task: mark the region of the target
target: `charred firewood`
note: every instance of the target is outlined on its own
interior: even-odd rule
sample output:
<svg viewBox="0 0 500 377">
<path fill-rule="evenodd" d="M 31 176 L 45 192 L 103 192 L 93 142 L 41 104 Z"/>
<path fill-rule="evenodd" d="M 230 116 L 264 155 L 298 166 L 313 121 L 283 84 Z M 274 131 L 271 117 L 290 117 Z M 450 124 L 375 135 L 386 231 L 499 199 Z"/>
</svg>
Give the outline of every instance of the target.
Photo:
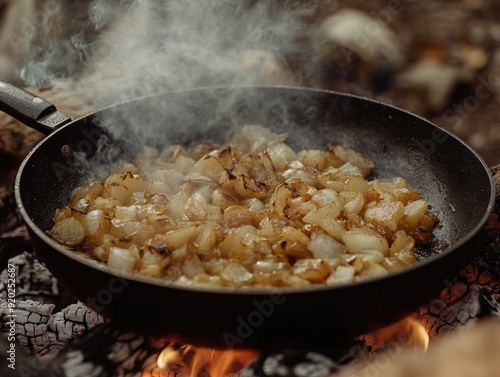
<svg viewBox="0 0 500 377">
<path fill-rule="evenodd" d="M 0 375 L 42 377 L 113 377 L 117 376 L 128 377 L 138 377 L 142 375 L 142 371 L 156 364 L 156 360 L 161 349 L 167 345 L 164 339 L 145 336 L 134 332 L 129 332 L 109 324 L 102 324 L 72 340 L 60 351 L 54 355 L 47 357 L 29 357 L 20 354 L 16 363 L 20 366 L 14 370 L 9 370 L 4 367 L 0 371 L 8 373 Z M 0 348 L 7 348 L 4 339 L 0 336 Z"/>
<path fill-rule="evenodd" d="M 337 372 L 347 365 L 353 362 L 358 362 L 367 358 L 369 353 L 368 349 L 363 342 L 356 342 L 349 345 L 337 348 L 317 350 L 291 349 L 287 349 L 268 352 L 263 351 L 260 357 L 256 360 L 247 368 L 241 372 L 240 377 L 308 377 L 313 376 L 317 377 L 328 376 L 330 373 Z"/>
<path fill-rule="evenodd" d="M 22 301 L 31 300 L 43 303 L 51 303 L 57 308 L 63 308 L 77 301 L 71 296 L 58 282 L 43 264 L 38 261 L 30 252 L 23 252 L 5 261 L 16 268 L 15 278 L 16 276 L 16 301 Z M 0 297 L 6 298 L 6 290 L 7 272 L 4 265 L 4 269 L 0 273 Z"/>
<path fill-rule="evenodd" d="M 81 335 L 98 324 L 104 322 L 103 317 L 74 299 L 58 285 L 57 281 L 47 269 L 32 254 L 25 252 L 8 260 L 8 265 L 15 268 L 15 308 L 12 313 L 8 300 L 8 286 L 7 269 L 3 270 L 0 274 L 0 331 L 7 331 L 7 324 L 10 318 L 15 314 L 16 332 L 16 340 L 20 351 L 30 355 L 41 356 L 53 353 L 63 347 L 67 341 Z"/>
</svg>

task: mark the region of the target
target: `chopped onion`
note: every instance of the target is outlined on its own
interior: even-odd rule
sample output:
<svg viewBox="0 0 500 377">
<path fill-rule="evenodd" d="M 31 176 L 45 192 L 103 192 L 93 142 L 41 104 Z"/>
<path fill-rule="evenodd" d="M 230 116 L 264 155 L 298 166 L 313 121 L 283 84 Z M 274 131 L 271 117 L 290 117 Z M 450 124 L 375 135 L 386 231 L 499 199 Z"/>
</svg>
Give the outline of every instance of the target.
<svg viewBox="0 0 500 377">
<path fill-rule="evenodd" d="M 243 284 L 251 280 L 253 276 L 242 264 L 235 262 L 229 262 L 223 269 L 220 275 L 223 279 L 232 283 L 239 285 Z"/>
<path fill-rule="evenodd" d="M 336 240 L 332 237 L 324 233 L 316 232 L 311 235 L 311 240 L 307 246 L 307 249 L 312 252 L 313 256 L 316 258 L 327 259 L 336 257 L 341 253 L 345 252 L 345 246 Z"/>
<path fill-rule="evenodd" d="M 404 207 L 404 215 L 409 228 L 410 229 L 415 228 L 418 224 L 420 218 L 425 212 L 428 208 L 427 202 L 421 199 L 412 202 L 408 204 Z"/>
<path fill-rule="evenodd" d="M 103 234 L 109 232 L 110 226 L 110 220 L 106 219 L 103 210 L 96 209 L 88 212 L 85 216 L 82 221 L 87 235 L 91 238 L 92 241 L 97 241 L 101 238 Z"/>
<path fill-rule="evenodd" d="M 115 216 L 117 219 L 126 220 L 132 220 L 137 216 L 138 210 L 137 206 L 116 206 L 115 209 Z"/>
<path fill-rule="evenodd" d="M 83 226 L 78 219 L 73 217 L 69 217 L 55 224 L 51 230 L 50 229 L 49 235 L 55 239 L 58 242 L 67 246 L 72 247 L 79 245 L 84 239 L 85 235 L 85 230 Z"/>
<path fill-rule="evenodd" d="M 311 201 L 318 205 L 319 207 L 323 207 L 327 205 L 335 202 L 339 200 L 338 195 L 334 190 L 328 189 L 323 189 L 321 190 L 320 190 L 312 196 Z"/>
<path fill-rule="evenodd" d="M 275 166 L 278 167 L 296 159 L 296 155 L 294 151 L 287 145 L 283 143 L 278 143 L 270 146 L 267 150 L 272 161 Z"/>
<path fill-rule="evenodd" d="M 370 231 L 369 229 L 360 228 L 358 229 L 350 230 L 345 232 L 342 236 L 342 241 L 345 245 L 349 253 L 354 254 L 366 249 L 374 249 L 379 251 L 386 256 L 388 252 L 389 248 L 388 242 L 383 236 L 378 233 L 374 231 Z"/>
<path fill-rule="evenodd" d="M 184 176 L 182 173 L 172 169 L 167 169 L 165 170 L 160 170 L 149 173 L 148 176 L 149 179 L 154 182 L 156 181 L 167 184 L 173 193 L 177 193 L 180 189 L 183 182 Z"/>
<path fill-rule="evenodd" d="M 116 247 L 111 247 L 109 251 L 108 262 L 107 261 L 108 266 L 117 270 L 121 272 L 132 272 L 135 262 L 135 258 L 131 255 L 127 249 Z"/>
<path fill-rule="evenodd" d="M 327 284 L 351 283 L 354 279 L 356 272 L 355 268 L 352 266 L 338 266 L 336 269 L 330 276 L 327 280 Z"/>
<path fill-rule="evenodd" d="M 378 205 L 372 208 L 368 208 L 365 212 L 364 218 L 367 222 L 381 225 L 385 226 L 392 231 L 396 231 L 399 222 L 403 215 L 405 211 L 404 206 L 402 202 L 398 201 L 391 202 L 387 201 L 388 202 L 382 202 Z"/>
<path fill-rule="evenodd" d="M 311 282 L 316 283 L 322 282 L 329 276 L 331 272 L 329 264 L 325 261 L 321 259 L 300 259 L 294 264 L 293 269 L 293 273 Z"/>
</svg>

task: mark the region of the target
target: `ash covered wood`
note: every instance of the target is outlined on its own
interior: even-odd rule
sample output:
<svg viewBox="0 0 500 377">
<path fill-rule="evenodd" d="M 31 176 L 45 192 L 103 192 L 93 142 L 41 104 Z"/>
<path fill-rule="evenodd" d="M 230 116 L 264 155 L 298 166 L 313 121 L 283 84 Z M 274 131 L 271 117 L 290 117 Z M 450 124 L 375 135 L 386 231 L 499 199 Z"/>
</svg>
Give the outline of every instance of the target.
<svg viewBox="0 0 500 377">
<path fill-rule="evenodd" d="M 164 339 L 145 336 L 134 332 L 127 332 L 110 324 L 97 326 L 93 331 L 86 333 L 70 342 L 65 348 L 47 361 L 43 369 L 43 376 L 97 377 L 107 377 L 122 376 L 133 377 L 142 375 L 142 371 L 155 365 L 158 354 L 167 344 Z"/>
<path fill-rule="evenodd" d="M 260 356 L 247 368 L 240 373 L 239 377 L 322 377 L 341 370 L 347 365 L 351 363 L 361 362 L 368 357 L 369 351 L 367 347 L 361 342 L 353 341 L 352 343 L 343 347 L 335 349 L 310 350 L 300 349 L 286 349 L 273 351 L 269 352 L 263 351 Z"/>
<path fill-rule="evenodd" d="M 98 324 L 104 322 L 104 318 L 96 312 L 77 302 L 58 285 L 57 281 L 47 269 L 29 253 L 25 252 L 8 260 L 8 265 L 15 266 L 16 304 L 14 312 L 16 325 L 16 339 L 21 351 L 38 357 L 51 354 L 61 349 L 67 341 L 83 334 Z M 7 299 L 7 268 L 0 275 L 0 316 L 2 320 L 0 330 L 5 331 L 10 314 Z"/>
<path fill-rule="evenodd" d="M 86 377 L 97 376 L 137 376 L 145 368 L 153 368 L 159 353 L 167 344 L 164 339 L 147 336 L 115 327 L 107 323 L 101 315 L 66 294 L 49 271 L 27 251 L 8 260 L 8 264 L 16 267 L 16 287 L 17 292 L 15 314 L 16 343 L 20 367 L 15 371 L 18 375 L 41 376 L 47 377 L 56 376 Z M 7 270 L 0 272 L 0 332 L 8 332 L 7 324 L 11 317 L 7 301 Z M 0 346 L 4 346 L 5 339 L 0 337 Z"/>
<path fill-rule="evenodd" d="M 111 324 L 102 324 L 95 327 L 93 331 L 89 331 L 67 343 L 65 347 L 53 355 L 42 357 L 30 357 L 20 354 L 17 363 L 21 366 L 15 370 L 8 370 L 9 376 L 77 377 L 141 377 L 143 370 L 154 369 L 159 352 L 168 344 L 164 339 L 147 336 L 117 328 Z M 0 366 L 0 376 L 2 371 L 8 372 L 6 368 Z M 0 338 L 0 349 L 2 344 Z"/>
</svg>

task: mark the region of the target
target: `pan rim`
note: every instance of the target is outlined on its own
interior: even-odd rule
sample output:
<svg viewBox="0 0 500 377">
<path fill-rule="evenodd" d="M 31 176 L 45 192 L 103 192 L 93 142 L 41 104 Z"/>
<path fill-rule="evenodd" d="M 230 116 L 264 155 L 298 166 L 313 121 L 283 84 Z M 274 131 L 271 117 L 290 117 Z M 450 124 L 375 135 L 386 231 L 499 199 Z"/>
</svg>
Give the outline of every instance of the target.
<svg viewBox="0 0 500 377">
<path fill-rule="evenodd" d="M 111 105 L 89 113 L 72 121 L 53 132 L 40 141 L 28 154 L 22 162 L 16 175 L 14 188 L 17 205 L 21 215 L 28 228 L 33 232 L 45 243 L 65 256 L 86 266 L 114 277 L 170 289 L 216 295 L 232 295 L 269 296 L 270 294 L 299 295 L 315 292 L 357 289 L 376 282 L 389 282 L 401 275 L 415 272 L 436 261 L 447 257 L 450 253 L 463 246 L 476 237 L 488 220 L 493 210 L 495 203 L 495 186 L 492 174 L 490 169 L 476 151 L 464 141 L 450 131 L 445 129 L 423 117 L 401 108 L 378 100 L 344 92 L 315 88 L 284 86 L 254 85 L 256 86 L 214 86 L 164 92 L 136 98 Z M 38 227 L 28 214 L 21 197 L 21 180 L 25 168 L 36 151 L 48 140 L 62 130 L 82 120 L 106 110 L 122 106 L 126 104 L 172 93 L 185 93 L 210 90 L 249 90 L 252 89 L 275 89 L 318 92 L 365 101 L 401 112 L 442 131 L 459 143 L 479 162 L 488 178 L 489 184 L 488 191 L 489 197 L 488 204 L 481 218 L 473 228 L 457 241 L 438 254 L 410 266 L 393 271 L 386 275 L 354 282 L 331 285 L 312 284 L 306 287 L 213 287 L 187 286 L 177 285 L 158 278 L 149 277 L 135 273 L 126 273 L 115 270 L 102 263 L 83 256 L 59 244 Z"/>
</svg>

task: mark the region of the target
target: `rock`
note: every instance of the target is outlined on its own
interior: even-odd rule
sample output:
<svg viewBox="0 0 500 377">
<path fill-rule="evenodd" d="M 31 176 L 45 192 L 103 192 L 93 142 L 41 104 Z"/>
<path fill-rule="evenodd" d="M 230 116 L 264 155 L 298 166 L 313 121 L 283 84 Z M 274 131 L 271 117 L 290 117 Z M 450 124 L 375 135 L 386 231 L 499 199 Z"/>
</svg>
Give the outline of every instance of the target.
<svg viewBox="0 0 500 377">
<path fill-rule="evenodd" d="M 473 84 L 479 73 L 487 64 L 489 60 L 489 56 L 483 48 L 466 42 L 459 42 L 446 48 L 442 46 L 429 48 L 420 51 L 419 59 L 403 71 L 396 75 L 394 82 L 395 88 L 405 93 L 405 99 L 404 108 L 422 114 L 442 112 L 449 106 L 458 85 L 469 86 Z"/>
<path fill-rule="evenodd" d="M 391 67 L 395 69 L 401 66 L 404 61 L 404 57 L 398 37 L 388 26 L 383 20 L 374 18 L 359 10 L 353 9 L 343 9 L 326 18 L 321 25 L 321 29 L 328 40 L 335 43 L 342 48 L 351 50 L 357 54 L 365 61 L 375 65 L 379 65 L 383 64 Z"/>
<path fill-rule="evenodd" d="M 403 72 L 396 76 L 395 81 L 395 85 L 398 89 L 403 90 L 408 92 L 405 106 L 408 110 L 420 113 L 425 113 L 429 111 L 440 111 L 446 107 L 457 83 L 461 78 L 461 69 L 457 67 L 453 67 L 434 59 L 427 58 L 419 61 Z"/>
</svg>

